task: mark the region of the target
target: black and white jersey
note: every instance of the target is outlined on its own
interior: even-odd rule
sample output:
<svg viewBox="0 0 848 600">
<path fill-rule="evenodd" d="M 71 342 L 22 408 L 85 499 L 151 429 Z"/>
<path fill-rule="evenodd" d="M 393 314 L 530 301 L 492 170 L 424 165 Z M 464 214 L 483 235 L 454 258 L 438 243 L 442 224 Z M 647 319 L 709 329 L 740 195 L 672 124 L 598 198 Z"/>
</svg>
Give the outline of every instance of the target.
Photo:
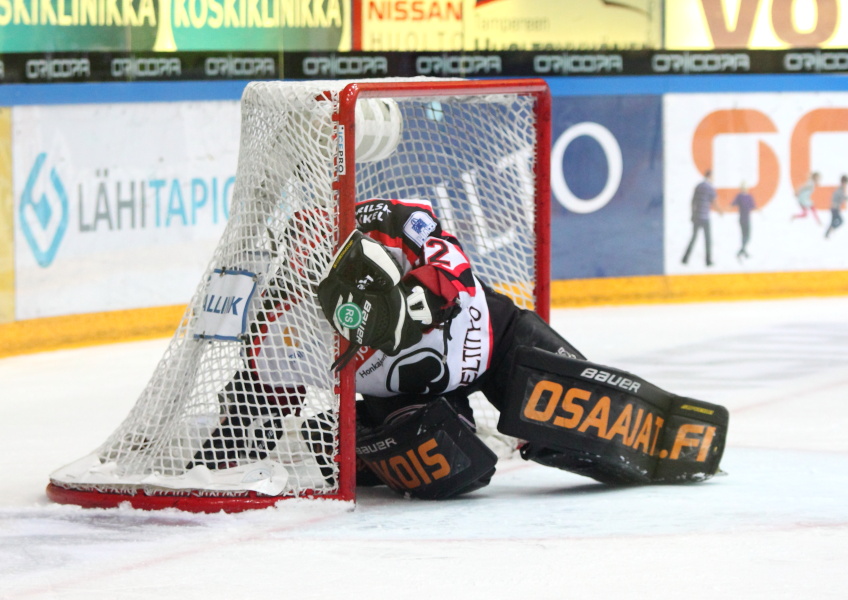
<svg viewBox="0 0 848 600">
<path fill-rule="evenodd" d="M 402 267 L 405 281 L 411 285 L 422 285 L 443 302 L 440 313 L 452 317 L 424 332 L 421 341 L 393 356 L 368 347 L 361 347 L 354 360 L 356 391 L 366 396 L 389 397 L 404 394 L 438 395 L 475 383 L 492 365 L 494 344 L 503 338 L 517 308 L 510 300 L 486 287 L 473 275 L 469 261 L 457 239 L 443 230 L 428 201 L 421 200 L 373 199 L 356 204 L 356 222 L 359 230 L 384 245 Z M 302 328 L 305 318 L 298 310 L 301 303 L 294 297 L 277 302 L 272 310 L 266 312 L 247 350 L 249 365 L 260 383 L 273 389 L 294 385 L 314 385 L 325 388 L 333 386 L 330 370 L 318 372 L 309 366 L 321 361 L 309 357 L 323 352 L 317 339 L 294 342 L 290 332 Z"/>
<path fill-rule="evenodd" d="M 365 395 L 383 397 L 405 394 L 439 394 L 473 383 L 489 368 L 492 357 L 493 335 L 489 309 L 484 288 L 473 274 L 469 261 L 457 239 L 443 230 L 428 201 L 422 200 L 373 199 L 356 204 L 356 220 L 358 229 L 387 248 L 402 267 L 405 280 L 413 279 L 444 300 L 444 307 L 459 306 L 458 314 L 440 326 L 424 332 L 421 341 L 391 357 L 378 350 L 363 347 L 355 357 L 356 390 Z"/>
</svg>

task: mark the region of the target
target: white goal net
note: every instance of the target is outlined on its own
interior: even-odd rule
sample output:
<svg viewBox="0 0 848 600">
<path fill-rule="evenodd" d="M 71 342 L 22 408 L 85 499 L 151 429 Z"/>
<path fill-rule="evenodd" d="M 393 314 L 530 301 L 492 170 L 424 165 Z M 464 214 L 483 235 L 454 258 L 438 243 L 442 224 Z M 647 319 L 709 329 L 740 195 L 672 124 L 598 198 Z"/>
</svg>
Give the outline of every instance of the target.
<svg viewBox="0 0 848 600">
<path fill-rule="evenodd" d="M 373 197 L 429 199 L 446 230 L 458 236 L 479 278 L 513 297 L 519 305 L 547 313 L 547 216 L 547 88 L 537 80 L 475 82 L 416 78 L 366 81 L 260 82 L 249 84 L 242 98 L 242 126 L 239 160 L 229 222 L 169 347 L 128 417 L 97 450 L 53 473 L 47 494 L 55 501 L 109 507 L 125 501 L 142 508 L 176 507 L 196 511 L 238 510 L 269 505 L 284 497 L 353 498 L 353 378 L 330 368 L 340 353 L 340 341 L 323 317 L 314 292 L 337 246 L 353 226 L 352 203 Z M 481 431 L 494 430 L 495 411 L 480 399 L 475 409 Z"/>
</svg>

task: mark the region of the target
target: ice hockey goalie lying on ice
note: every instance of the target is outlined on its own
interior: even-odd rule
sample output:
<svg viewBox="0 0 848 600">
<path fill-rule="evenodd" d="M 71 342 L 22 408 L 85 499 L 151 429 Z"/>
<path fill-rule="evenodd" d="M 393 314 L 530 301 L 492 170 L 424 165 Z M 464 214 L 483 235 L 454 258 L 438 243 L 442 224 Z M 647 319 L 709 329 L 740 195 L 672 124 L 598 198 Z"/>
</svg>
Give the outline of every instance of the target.
<svg viewBox="0 0 848 600">
<path fill-rule="evenodd" d="M 316 292 L 322 311 L 334 329 L 352 343 L 342 362 L 353 360 L 357 394 L 357 451 L 359 484 L 383 483 L 401 493 L 424 499 L 447 499 L 488 485 L 498 458 L 477 435 L 468 395 L 480 391 L 500 412 L 499 431 L 524 441 L 520 453 L 525 459 L 584 475 L 608 484 L 641 484 L 699 481 L 717 473 L 727 432 L 728 414 L 723 407 L 670 394 L 633 375 L 591 362 L 533 312 L 520 309 L 506 296 L 496 292 L 477 278 L 458 240 L 444 229 L 426 201 L 372 199 L 356 204 L 357 230 L 341 244 Z M 230 384 L 228 393 L 243 400 L 234 404 L 239 410 L 208 440 L 195 460 L 212 468 L 225 468 L 236 455 L 260 460 L 277 442 L 270 433 L 247 449 L 229 439 L 253 427 L 253 423 L 284 416 L 287 405 L 294 411 L 302 390 L 290 389 L 291 397 L 276 397 L 276 413 L 257 412 L 272 408 L 249 401 L 260 377 L 245 371 Z M 332 445 L 332 436 L 319 430 L 309 443 Z"/>
<path fill-rule="evenodd" d="M 444 230 L 427 202 L 375 199 L 356 205 L 357 230 L 341 246 L 318 294 L 324 314 L 336 330 L 360 349 L 355 356 L 356 388 L 363 398 L 358 404 L 357 456 L 379 480 L 398 491 L 419 498 L 447 498 L 486 486 L 495 470 L 496 456 L 477 437 L 468 395 L 479 390 L 500 412 L 499 431 L 525 440 L 520 453 L 526 459 L 585 475 L 609 484 L 640 484 L 705 480 L 717 472 L 727 431 L 728 413 L 723 407 L 670 394 L 631 374 L 591 363 L 533 312 L 523 310 L 476 278 L 458 240 Z M 420 466 L 417 477 L 401 477 L 391 468 L 395 456 L 412 457 Z"/>
</svg>

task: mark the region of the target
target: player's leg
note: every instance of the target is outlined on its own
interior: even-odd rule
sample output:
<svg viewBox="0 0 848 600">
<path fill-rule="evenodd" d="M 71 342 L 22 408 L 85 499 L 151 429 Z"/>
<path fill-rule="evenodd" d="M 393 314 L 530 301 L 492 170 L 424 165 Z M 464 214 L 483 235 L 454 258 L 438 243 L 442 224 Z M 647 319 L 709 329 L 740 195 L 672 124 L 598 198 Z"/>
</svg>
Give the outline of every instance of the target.
<svg viewBox="0 0 848 600">
<path fill-rule="evenodd" d="M 706 221 L 701 224 L 704 232 L 705 246 L 705 262 L 706 266 L 712 266 L 712 249 L 711 226 L 709 221 Z"/>
<path fill-rule="evenodd" d="M 237 372 L 219 396 L 222 414 L 219 425 L 204 442 L 201 450 L 196 453 L 193 460 L 186 468 L 203 465 L 210 469 L 222 469 L 237 466 L 240 461 L 253 461 L 265 459 L 269 452 L 274 449 L 283 432 L 282 419 L 287 416 L 299 413 L 305 392 L 304 386 L 292 386 L 272 388 L 261 383 L 251 370 Z"/>
<path fill-rule="evenodd" d="M 443 397 L 424 397 L 366 398 L 358 403 L 356 457 L 371 471 L 362 478 L 369 484 L 374 484 L 374 478 L 402 494 L 421 499 L 446 499 L 470 492 L 487 485 L 494 473 L 497 456 L 476 436 L 467 397 L 455 394 L 450 399 Z"/>
<path fill-rule="evenodd" d="M 748 257 L 747 250 L 747 246 L 750 239 L 750 230 L 751 226 L 749 221 L 740 221 L 740 226 L 742 238 L 741 247 L 737 255 L 739 257 Z"/>
<path fill-rule="evenodd" d="M 499 410 L 503 410 L 507 391 L 510 386 L 510 374 L 518 349 L 522 347 L 539 348 L 557 354 L 577 359 L 585 359 L 584 355 L 534 312 L 517 308 L 508 297 L 487 290 L 487 294 L 495 340 L 495 347 L 491 367 L 481 379 L 478 387 L 490 402 Z"/>
<path fill-rule="evenodd" d="M 699 228 L 698 222 L 693 220 L 692 233 L 684 255 L 681 260 L 682 264 L 687 264 L 693 250 L 696 241 Z"/>
<path fill-rule="evenodd" d="M 331 378 L 302 369 L 302 364 L 313 364 L 318 358 L 313 355 L 317 350 L 299 341 L 295 334 L 311 316 L 311 308 L 304 309 L 298 296 L 281 286 L 279 293 L 265 295 L 257 316 L 250 328 L 250 342 L 246 345 L 242 367 L 236 371 L 218 395 L 220 411 L 220 424 L 205 441 L 187 468 L 203 464 L 210 469 L 231 468 L 248 461 L 262 460 L 276 447 L 286 430 L 292 427 L 291 421 L 284 425 L 285 418 L 300 416 L 306 397 L 307 386 L 326 388 L 332 385 Z M 328 414 L 320 414 L 304 421 L 300 435 L 310 447 L 325 476 L 330 476 L 334 422 Z M 289 267 L 304 266 L 291 258 Z"/>
<path fill-rule="evenodd" d="M 506 403 L 497 426 L 503 433 L 529 441 L 521 450 L 523 458 L 583 475 L 611 484 L 671 483 L 704 480 L 718 472 L 728 427 L 728 411 L 720 406 L 671 394 L 631 374 L 615 369 L 569 358 L 542 350 L 524 347 L 517 352 Z"/>
</svg>

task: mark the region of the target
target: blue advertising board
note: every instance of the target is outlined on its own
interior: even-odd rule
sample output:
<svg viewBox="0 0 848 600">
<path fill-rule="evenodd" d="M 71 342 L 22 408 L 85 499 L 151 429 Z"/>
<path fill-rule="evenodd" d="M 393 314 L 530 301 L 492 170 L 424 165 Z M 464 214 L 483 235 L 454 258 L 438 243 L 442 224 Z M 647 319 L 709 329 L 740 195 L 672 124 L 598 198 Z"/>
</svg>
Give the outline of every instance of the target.
<svg viewBox="0 0 848 600">
<path fill-rule="evenodd" d="M 554 97 L 552 110 L 552 280 L 663 274 L 663 151 L 662 104 L 660 95 Z"/>
</svg>

